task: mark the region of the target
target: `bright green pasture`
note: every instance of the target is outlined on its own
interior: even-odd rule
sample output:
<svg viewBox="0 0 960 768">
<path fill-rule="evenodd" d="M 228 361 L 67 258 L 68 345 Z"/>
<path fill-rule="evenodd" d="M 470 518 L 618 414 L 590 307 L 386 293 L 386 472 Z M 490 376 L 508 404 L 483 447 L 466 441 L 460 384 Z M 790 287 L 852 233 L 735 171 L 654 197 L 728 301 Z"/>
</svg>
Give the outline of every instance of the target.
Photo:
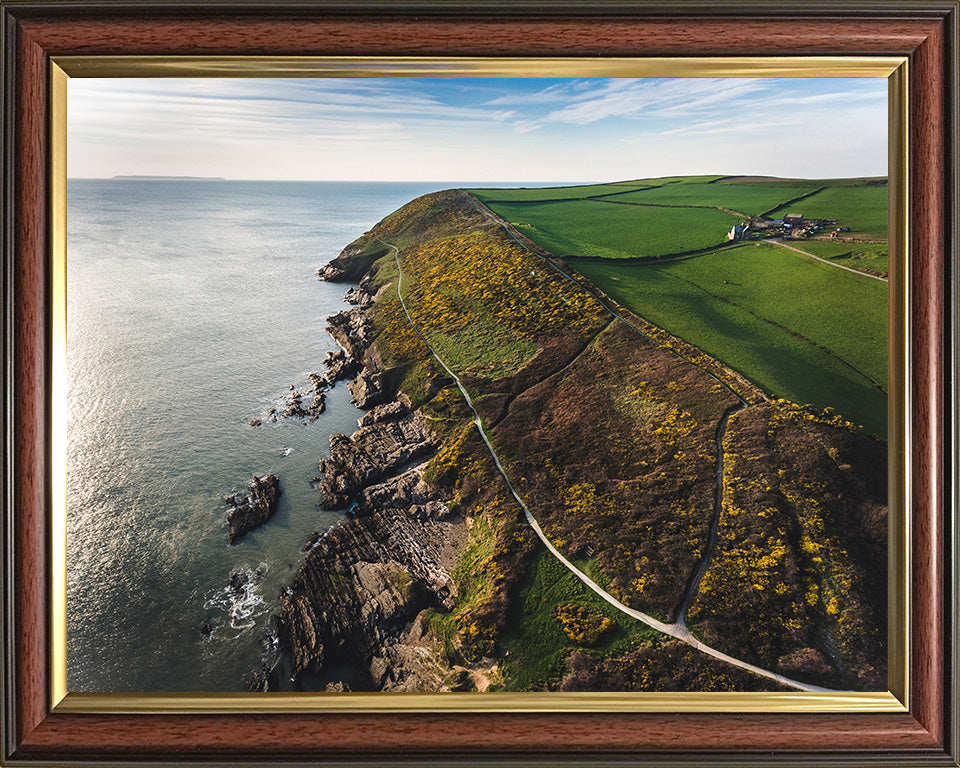
<svg viewBox="0 0 960 768">
<path fill-rule="evenodd" d="M 489 207 L 537 244 L 556 255 L 591 256 L 609 258 L 646 257 L 685 252 L 708 247 L 724 242 L 731 226 L 739 221 L 737 217 L 719 210 L 656 208 L 587 200 L 564 202 L 524 203 L 490 203 Z"/>
<path fill-rule="evenodd" d="M 770 214 L 773 218 L 786 213 L 801 213 L 808 218 L 827 218 L 839 220 L 838 226 L 846 226 L 851 228 L 851 234 L 858 234 L 883 239 L 887 239 L 888 227 L 887 186 L 863 186 L 845 187 L 835 186 L 816 193 L 797 204 L 781 208 Z"/>
<path fill-rule="evenodd" d="M 825 259 L 829 259 L 832 263 L 853 268 L 867 268 L 879 271 L 888 272 L 888 243 L 868 243 L 846 242 L 830 240 L 805 240 L 789 243 L 793 246 Z"/>
<path fill-rule="evenodd" d="M 811 189 L 817 188 L 822 186 L 839 187 L 864 186 L 865 182 L 885 180 L 885 177 L 866 177 L 831 179 L 794 179 L 771 177 L 749 177 L 735 176 L 733 177 L 724 177 L 720 183 L 740 185 L 761 186 L 793 186 Z"/>
<path fill-rule="evenodd" d="M 829 406 L 870 433 L 886 435 L 887 343 L 887 284 L 825 265 L 771 245 L 748 244 L 702 256 L 645 264 L 582 262 L 576 268 L 624 306 L 700 348 L 751 379 L 771 395 L 823 408 Z"/>
<path fill-rule="evenodd" d="M 816 188 L 783 186 L 754 186 L 743 184 L 701 183 L 687 183 L 652 188 L 617 196 L 618 200 L 641 203 L 722 207 L 731 209 L 746 215 L 758 215 L 799 196 L 809 193 Z"/>
<path fill-rule="evenodd" d="M 714 176 L 676 176 L 611 182 L 607 183 L 582 185 L 509 188 L 475 188 L 468 190 L 484 203 L 491 201 L 514 202 L 525 202 L 580 199 L 600 195 L 616 194 L 666 185 L 674 186 L 690 184 L 702 184 L 722 177 Z"/>
<path fill-rule="evenodd" d="M 520 202 L 568 199 L 572 200 L 597 195 L 603 195 L 626 192 L 645 188 L 649 184 L 632 182 L 576 186 L 502 189 L 482 188 L 469 190 L 482 202 L 495 201 Z"/>
</svg>

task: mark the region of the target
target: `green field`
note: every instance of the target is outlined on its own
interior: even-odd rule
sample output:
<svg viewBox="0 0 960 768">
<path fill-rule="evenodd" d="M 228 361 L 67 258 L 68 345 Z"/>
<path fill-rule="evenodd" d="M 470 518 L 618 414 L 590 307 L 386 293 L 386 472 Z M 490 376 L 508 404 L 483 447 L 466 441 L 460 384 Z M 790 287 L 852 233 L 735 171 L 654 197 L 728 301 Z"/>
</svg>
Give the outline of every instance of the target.
<svg viewBox="0 0 960 768">
<path fill-rule="evenodd" d="M 719 183 L 735 185 L 764 186 L 768 187 L 781 186 L 794 186 L 811 190 L 822 186 L 837 187 L 844 187 L 863 186 L 869 182 L 883 181 L 885 177 L 869 177 L 826 179 L 794 179 L 771 177 L 748 177 L 736 176 L 734 177 L 722 177 Z"/>
<path fill-rule="evenodd" d="M 741 184 L 703 183 L 690 183 L 670 185 L 629 193 L 615 198 L 622 201 L 671 205 L 681 205 L 723 207 L 748 215 L 757 215 L 799 196 L 810 193 L 815 187 L 771 186 L 756 186 Z"/>
<path fill-rule="evenodd" d="M 857 269 L 869 269 L 885 272 L 889 272 L 888 257 L 888 243 L 868 243 L 846 242 L 830 240 L 806 240 L 801 242 L 790 243 L 795 247 L 831 261 L 832 263 Z"/>
<path fill-rule="evenodd" d="M 478 199 L 485 203 L 493 201 L 511 202 L 516 201 L 525 202 L 568 199 L 573 200 L 598 195 L 604 195 L 628 192 L 645 188 L 650 185 L 643 183 L 616 183 L 612 184 L 559 187 L 503 189 L 476 189 L 470 190 Z"/>
<path fill-rule="evenodd" d="M 734 215 L 711 209 L 655 208 L 587 200 L 575 200 L 568 202 L 515 203 L 490 203 L 490 208 L 538 245 L 557 255 L 613 258 L 611 259 L 659 256 L 705 248 L 724 242 L 731 226 L 740 220 Z"/>
<path fill-rule="evenodd" d="M 475 188 L 468 190 L 484 203 L 493 201 L 502 202 L 528 202 L 562 200 L 574 200 L 603 195 L 617 194 L 667 185 L 676 186 L 691 184 L 702 184 L 722 177 L 712 176 L 693 176 L 691 177 L 666 177 L 612 182 L 600 184 L 510 188 Z"/>
<path fill-rule="evenodd" d="M 887 389 L 887 284 L 840 270 L 771 245 L 747 244 L 702 256 L 647 264 L 580 262 L 576 268 L 625 307 L 700 348 L 751 379 L 771 395 L 823 408 L 829 406 L 869 432 L 885 436 L 887 425 L 886 396 L 874 382 Z"/>
<path fill-rule="evenodd" d="M 807 218 L 823 218 L 836 219 L 840 226 L 851 227 L 851 234 L 881 239 L 887 239 L 888 233 L 887 186 L 860 186 L 844 187 L 836 186 L 819 192 L 794 205 L 779 208 L 769 215 L 776 217 L 786 213 L 801 213 Z"/>
</svg>

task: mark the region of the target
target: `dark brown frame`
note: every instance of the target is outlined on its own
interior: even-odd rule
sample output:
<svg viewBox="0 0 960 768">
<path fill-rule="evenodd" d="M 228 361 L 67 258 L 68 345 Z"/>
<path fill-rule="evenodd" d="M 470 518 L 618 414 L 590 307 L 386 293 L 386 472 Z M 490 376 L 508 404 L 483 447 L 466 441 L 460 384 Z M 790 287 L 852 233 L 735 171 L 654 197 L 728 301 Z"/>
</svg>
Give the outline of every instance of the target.
<svg viewBox="0 0 960 768">
<path fill-rule="evenodd" d="M 708 2 L 481 3 L 329 2 L 170 1 L 0 0 L 2 31 L 3 273 L 3 506 L 3 728 L 0 762 L 11 765 L 96 764 L 295 763 L 358 765 L 412 764 L 727 765 L 958 765 L 957 538 L 957 397 L 957 116 L 958 6 L 956 0 L 811 0 Z M 912 485 L 910 712 L 897 714 L 455 714 L 206 714 L 116 715 L 51 713 L 49 704 L 48 617 L 50 466 L 50 332 L 48 79 L 51 56 L 112 54 L 552 56 L 831 55 L 907 56 L 909 60 L 910 315 L 913 448 L 908 464 Z"/>
</svg>

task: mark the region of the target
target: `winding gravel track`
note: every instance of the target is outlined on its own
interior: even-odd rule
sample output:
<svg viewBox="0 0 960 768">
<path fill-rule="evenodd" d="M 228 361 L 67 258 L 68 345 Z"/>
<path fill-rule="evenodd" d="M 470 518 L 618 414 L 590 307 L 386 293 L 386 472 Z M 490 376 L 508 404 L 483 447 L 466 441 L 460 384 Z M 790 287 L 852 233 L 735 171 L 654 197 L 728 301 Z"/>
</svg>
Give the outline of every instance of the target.
<svg viewBox="0 0 960 768">
<path fill-rule="evenodd" d="M 823 693 L 834 692 L 829 689 L 800 682 L 732 657 L 704 643 L 694 636 L 683 623 L 670 624 L 662 622 L 640 611 L 630 608 L 613 597 L 564 557 L 546 536 L 538 523 L 512 484 L 483 426 L 479 415 L 468 392 L 460 379 L 437 353 L 414 322 L 409 312 L 402 294 L 403 275 L 397 247 L 377 237 L 376 239 L 393 250 L 398 275 L 397 284 L 397 295 L 409 323 L 439 363 L 455 382 L 474 415 L 473 421 L 495 464 L 512 495 L 523 510 L 528 523 L 548 550 L 575 576 L 596 594 L 619 611 L 638 620 L 654 629 L 684 642 L 707 655 L 792 688 L 806 692 Z"/>
</svg>

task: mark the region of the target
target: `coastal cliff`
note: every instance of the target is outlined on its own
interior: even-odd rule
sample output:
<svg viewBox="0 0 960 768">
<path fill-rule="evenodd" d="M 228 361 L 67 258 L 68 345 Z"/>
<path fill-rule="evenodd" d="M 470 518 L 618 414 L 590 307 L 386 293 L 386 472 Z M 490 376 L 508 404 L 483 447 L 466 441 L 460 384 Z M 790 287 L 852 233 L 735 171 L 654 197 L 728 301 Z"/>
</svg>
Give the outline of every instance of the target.
<svg viewBox="0 0 960 768">
<path fill-rule="evenodd" d="M 348 519 L 328 533 L 317 532 L 305 546 L 306 557 L 283 594 L 274 624 L 284 663 L 252 681 L 256 689 L 407 690 L 771 690 L 777 684 L 683 645 L 635 620 L 587 588 L 570 563 L 618 603 L 669 623 L 682 621 L 734 658 L 820 685 L 875 690 L 884 680 L 883 581 L 870 573 L 869 561 L 885 547 L 885 448 L 834 415 L 775 400 L 717 360 L 617 305 L 577 274 L 526 249 L 461 189 L 412 200 L 350 246 L 318 274 L 330 281 L 359 281 L 346 295 L 352 307 L 328 319 L 328 329 L 342 350 L 327 357 L 325 383 L 347 380 L 353 401 L 366 411 L 353 435 L 331 435 L 329 456 L 319 461 L 318 506 L 343 510 Z M 567 566 L 544 548 L 527 519 L 532 516 Z M 865 521 L 863 531 L 843 526 L 844 519 Z"/>
</svg>

